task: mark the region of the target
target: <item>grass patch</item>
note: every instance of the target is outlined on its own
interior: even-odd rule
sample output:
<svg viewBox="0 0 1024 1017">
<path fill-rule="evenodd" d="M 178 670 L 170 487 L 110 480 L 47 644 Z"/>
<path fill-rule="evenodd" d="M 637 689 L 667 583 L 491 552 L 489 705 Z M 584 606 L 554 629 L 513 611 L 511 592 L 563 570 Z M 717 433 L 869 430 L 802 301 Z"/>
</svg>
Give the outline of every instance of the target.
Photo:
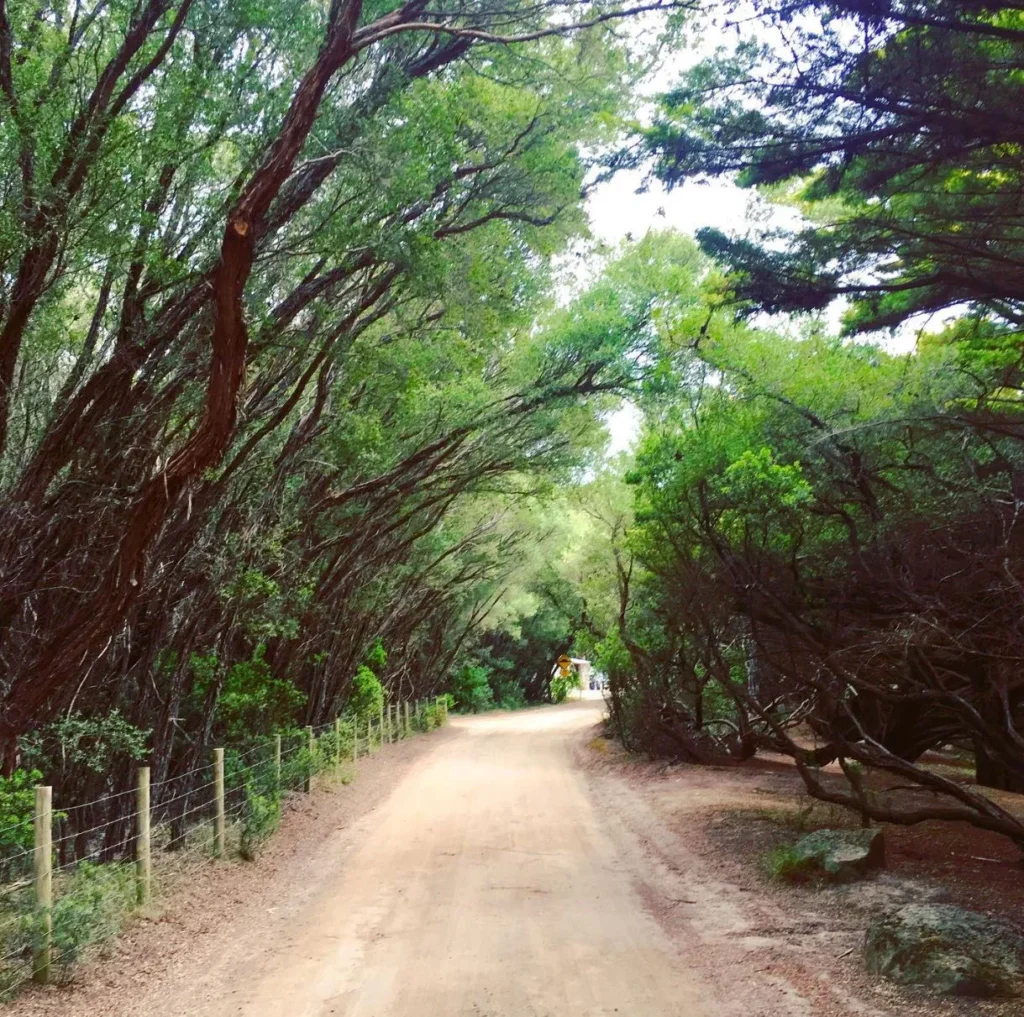
<svg viewBox="0 0 1024 1017">
<path fill-rule="evenodd" d="M 816 884 L 822 882 L 820 868 L 815 860 L 797 852 L 794 845 L 782 845 L 767 852 L 762 856 L 761 867 L 767 878 L 773 882 L 797 885 Z"/>
</svg>

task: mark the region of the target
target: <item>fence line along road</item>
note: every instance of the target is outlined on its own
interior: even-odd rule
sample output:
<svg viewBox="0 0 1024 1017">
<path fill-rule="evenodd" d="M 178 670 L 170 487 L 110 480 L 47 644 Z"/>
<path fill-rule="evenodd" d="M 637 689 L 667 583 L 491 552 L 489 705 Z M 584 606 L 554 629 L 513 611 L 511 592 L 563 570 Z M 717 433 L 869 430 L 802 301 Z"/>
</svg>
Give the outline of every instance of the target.
<svg viewBox="0 0 1024 1017">
<path fill-rule="evenodd" d="M 346 758 L 356 765 L 364 743 L 367 756 L 387 745 L 447 723 L 447 699 L 442 696 L 428 702 L 382 704 L 376 719 L 367 716 L 365 734 L 360 733 L 361 720 L 337 718 L 317 728 L 307 727 L 301 737 L 285 750 L 280 733 L 265 743 L 235 754 L 229 766 L 224 747 L 214 747 L 210 763 L 153 783 L 149 765 L 137 767 L 132 788 L 84 803 L 63 805 L 55 812 L 52 786 L 36 786 L 33 815 L 0 829 L 0 835 L 33 826 L 33 848 L 0 852 L 0 1001 L 26 982 L 51 983 L 59 958 L 55 954 L 55 913 L 60 910 L 61 892 L 84 861 L 123 865 L 130 854 L 136 906 L 146 906 L 153 898 L 153 845 L 155 831 L 169 835 L 169 846 L 186 843 L 194 832 L 212 825 L 210 852 L 214 858 L 226 858 L 228 821 L 241 818 L 250 823 L 257 797 L 269 798 L 278 817 L 281 799 L 287 792 L 311 793 L 315 774 L 341 767 Z M 103 807 L 134 794 L 134 810 L 107 821 L 54 838 L 54 827 L 74 812 Z M 74 855 L 71 862 L 53 867 L 57 850 Z M 127 830 L 118 840 L 107 842 L 112 826 Z M 31 858 L 31 876 L 18 877 L 18 869 L 26 869 Z M 255 756 L 256 760 L 245 767 L 236 765 Z M 186 824 L 186 817 L 207 814 Z M 27 971 L 22 973 L 28 953 L 31 958 Z M 187 782 L 194 778 L 203 781 L 194 787 Z M 344 750 L 345 739 L 350 739 L 348 756 Z M 180 811 L 168 809 L 180 801 Z M 154 812 L 164 819 L 154 824 Z"/>
</svg>

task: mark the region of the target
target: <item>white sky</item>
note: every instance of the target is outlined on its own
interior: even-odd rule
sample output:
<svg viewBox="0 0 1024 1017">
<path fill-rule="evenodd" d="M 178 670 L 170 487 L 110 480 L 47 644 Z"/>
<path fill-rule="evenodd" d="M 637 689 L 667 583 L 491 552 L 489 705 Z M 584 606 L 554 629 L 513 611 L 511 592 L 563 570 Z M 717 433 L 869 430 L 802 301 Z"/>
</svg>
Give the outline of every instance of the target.
<svg viewBox="0 0 1024 1017">
<path fill-rule="evenodd" d="M 705 184 L 689 181 L 668 193 L 658 181 L 651 181 L 645 194 L 635 193 L 645 180 L 642 171 L 622 172 L 595 190 L 588 200 L 588 211 L 595 238 L 615 246 L 630 234 L 638 240 L 649 230 L 672 228 L 690 234 L 703 227 L 712 226 L 727 232 L 742 231 L 746 224 L 746 211 L 752 195 L 728 181 L 719 180 Z"/>
<path fill-rule="evenodd" d="M 703 227 L 715 227 L 728 234 L 746 232 L 755 221 L 758 227 L 769 225 L 795 225 L 799 216 L 793 208 L 767 205 L 753 190 L 745 190 L 726 180 L 703 183 L 688 181 L 669 192 L 656 180 L 650 180 L 644 193 L 637 193 L 647 177 L 643 171 L 622 172 L 592 192 L 586 205 L 594 238 L 614 248 L 628 238 L 639 240 L 651 229 L 673 228 L 691 235 Z M 612 456 L 631 447 L 640 432 L 641 415 L 633 404 L 625 403 L 607 419 L 611 439 L 607 454 Z M 914 350 L 919 330 L 939 325 L 929 316 L 905 322 L 895 334 L 877 333 L 863 337 L 882 346 L 895 355 Z M 844 304 L 837 300 L 826 312 L 826 321 L 831 329 L 838 330 Z M 758 210 L 754 216 L 747 216 L 757 205 Z"/>
<path fill-rule="evenodd" d="M 716 227 L 728 233 L 744 231 L 747 224 L 747 211 L 754 195 L 725 180 L 702 183 L 688 181 L 669 192 L 655 179 L 649 179 L 643 193 L 638 193 L 648 175 L 644 170 L 620 173 L 593 191 L 586 204 L 594 238 L 614 248 L 627 239 L 640 239 L 651 229 L 661 230 L 672 228 L 691 235 L 703 227 Z M 665 91 L 677 81 L 683 69 L 711 53 L 721 43 L 735 43 L 735 37 L 721 38 L 711 29 L 701 38 L 695 34 L 691 48 L 678 49 L 650 75 L 643 90 L 646 95 L 652 97 Z M 626 403 L 608 417 L 611 439 L 607 455 L 612 456 L 630 447 L 640 432 L 641 415 L 634 405 Z"/>
</svg>

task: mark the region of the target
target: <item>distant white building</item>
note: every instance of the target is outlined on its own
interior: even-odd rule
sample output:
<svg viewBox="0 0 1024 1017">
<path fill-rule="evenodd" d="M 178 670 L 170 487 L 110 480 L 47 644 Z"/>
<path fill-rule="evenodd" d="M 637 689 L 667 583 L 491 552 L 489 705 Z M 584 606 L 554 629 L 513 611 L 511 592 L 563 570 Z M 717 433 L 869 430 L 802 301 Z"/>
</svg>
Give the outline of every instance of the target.
<svg viewBox="0 0 1024 1017">
<path fill-rule="evenodd" d="M 580 677 L 580 686 L 582 689 L 593 688 L 591 683 L 592 679 L 593 670 L 591 662 L 585 659 L 577 658 L 571 658 L 573 664 Z"/>
</svg>

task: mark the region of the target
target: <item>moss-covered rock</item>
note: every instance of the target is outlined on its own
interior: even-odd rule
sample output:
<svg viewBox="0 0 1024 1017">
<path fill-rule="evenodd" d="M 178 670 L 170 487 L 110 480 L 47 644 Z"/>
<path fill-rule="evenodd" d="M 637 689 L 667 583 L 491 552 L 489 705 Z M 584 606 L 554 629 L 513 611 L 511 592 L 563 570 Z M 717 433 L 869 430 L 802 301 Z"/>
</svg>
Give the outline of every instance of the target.
<svg viewBox="0 0 1024 1017">
<path fill-rule="evenodd" d="M 778 876 L 790 882 L 850 882 L 863 877 L 871 870 L 883 867 L 885 863 L 884 837 L 882 831 L 877 829 L 825 829 L 806 835 L 795 844 L 779 853 L 773 866 Z"/>
<path fill-rule="evenodd" d="M 921 986 L 940 994 L 981 997 L 1019 996 L 1024 988 L 1024 939 L 1008 926 L 984 915 L 951 905 L 913 903 L 875 920 L 866 932 L 864 954 L 868 970 L 901 984 Z"/>
</svg>

